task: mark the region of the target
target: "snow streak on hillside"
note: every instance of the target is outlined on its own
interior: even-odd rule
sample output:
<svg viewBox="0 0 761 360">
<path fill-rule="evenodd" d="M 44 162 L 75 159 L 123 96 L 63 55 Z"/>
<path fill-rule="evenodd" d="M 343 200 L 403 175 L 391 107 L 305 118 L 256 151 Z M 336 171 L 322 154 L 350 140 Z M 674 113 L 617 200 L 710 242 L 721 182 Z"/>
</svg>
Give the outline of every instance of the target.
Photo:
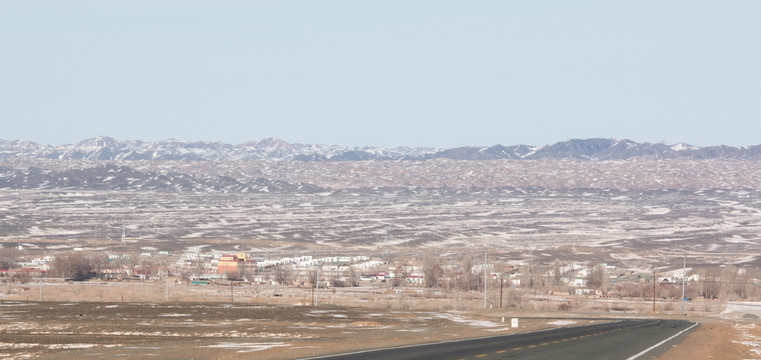
<svg viewBox="0 0 761 360">
<path fill-rule="evenodd" d="M 442 158 L 459 160 L 534 159 L 553 158 L 558 159 L 603 160 L 627 159 L 635 157 L 753 160 L 761 160 L 761 145 L 746 147 L 715 146 L 702 148 L 685 144 L 639 143 L 628 140 L 600 139 L 576 139 L 545 146 L 515 145 L 511 146 L 471 147 L 444 149 L 405 147 L 390 149 L 367 147 L 352 148 L 339 146 L 294 144 L 272 138 L 236 145 L 214 142 L 192 142 L 177 140 L 167 140 L 159 142 L 121 141 L 106 137 L 97 137 L 72 145 L 54 146 L 22 141 L 0 141 L 0 158 L 50 159 L 65 160 L 119 160 L 250 161 L 254 160 L 322 162 L 380 160 L 425 160 Z"/>
</svg>

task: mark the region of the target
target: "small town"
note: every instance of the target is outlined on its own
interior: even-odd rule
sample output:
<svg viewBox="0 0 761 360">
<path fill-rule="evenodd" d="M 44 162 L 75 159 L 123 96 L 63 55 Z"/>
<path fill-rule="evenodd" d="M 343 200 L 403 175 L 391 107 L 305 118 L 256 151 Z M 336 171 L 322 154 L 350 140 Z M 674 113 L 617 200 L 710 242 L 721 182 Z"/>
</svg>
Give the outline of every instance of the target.
<svg viewBox="0 0 761 360">
<path fill-rule="evenodd" d="M 76 248 L 72 251 L 34 257 L 22 249 L 2 249 L 0 277 L 7 285 L 1 299 L 28 299 L 38 291 L 34 283 L 154 283 L 197 288 L 198 298 L 188 298 L 186 292 L 179 300 L 169 296 L 169 288 L 159 301 L 230 301 L 225 297 L 216 300 L 203 295 L 203 286 L 254 287 L 259 290 L 251 293 L 250 298 L 239 294 L 237 301 L 259 302 L 276 301 L 280 298 L 298 297 L 301 305 L 311 305 L 314 301 L 314 290 L 327 289 L 341 289 L 352 294 L 363 293 L 385 294 L 392 300 L 395 294 L 412 294 L 422 300 L 414 306 L 425 308 L 438 300 L 459 299 L 456 303 L 446 302 L 455 309 L 477 309 L 481 306 L 544 310 L 592 309 L 619 312 L 684 312 L 684 301 L 688 304 L 688 311 L 704 313 L 719 312 L 727 301 L 758 301 L 761 295 L 761 282 L 755 274 L 748 273 L 745 267 L 727 266 L 714 268 L 664 267 L 652 272 L 612 265 L 600 262 L 565 262 L 531 258 L 505 259 L 501 256 L 474 255 L 448 259 L 381 254 L 377 256 L 357 255 L 270 257 L 248 252 L 182 252 L 177 254 L 166 251 L 131 253 L 109 253 Z M 364 306 L 350 301 L 358 298 L 335 296 L 321 300 L 345 304 Z M 45 299 L 45 292 L 40 288 L 39 299 Z M 393 308 L 399 302 L 389 301 L 388 307 Z M 374 295 L 373 302 L 381 299 Z"/>
</svg>

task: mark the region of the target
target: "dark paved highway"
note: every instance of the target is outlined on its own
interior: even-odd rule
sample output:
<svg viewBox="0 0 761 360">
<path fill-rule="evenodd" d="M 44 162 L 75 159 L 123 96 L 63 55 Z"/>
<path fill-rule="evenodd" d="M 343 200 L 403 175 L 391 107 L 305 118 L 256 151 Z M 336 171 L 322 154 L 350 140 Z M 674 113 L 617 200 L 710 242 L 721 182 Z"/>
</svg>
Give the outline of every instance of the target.
<svg viewBox="0 0 761 360">
<path fill-rule="evenodd" d="M 670 344 L 680 341 L 687 332 L 653 349 L 648 349 L 692 326 L 696 323 L 679 320 L 654 320 L 623 320 L 618 322 L 568 328 L 560 328 L 546 331 L 475 339 L 386 349 L 324 357 L 319 359 L 344 360 L 359 360 L 368 359 L 379 360 L 428 359 L 432 360 L 487 359 L 613 359 L 621 360 L 652 359 L 668 350 Z"/>
</svg>

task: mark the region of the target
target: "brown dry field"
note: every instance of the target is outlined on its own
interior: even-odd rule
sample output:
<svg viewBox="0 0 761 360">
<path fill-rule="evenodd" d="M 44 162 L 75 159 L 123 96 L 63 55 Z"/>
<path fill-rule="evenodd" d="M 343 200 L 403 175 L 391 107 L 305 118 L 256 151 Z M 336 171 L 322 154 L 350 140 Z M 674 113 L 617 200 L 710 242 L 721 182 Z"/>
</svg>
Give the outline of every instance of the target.
<svg viewBox="0 0 761 360">
<path fill-rule="evenodd" d="M 246 358 L 269 359 L 289 359 L 373 348 L 529 331 L 552 327 L 550 319 L 523 319 L 518 330 L 502 323 L 499 311 L 483 314 L 465 312 L 389 311 L 333 306 L 288 306 L 224 303 L 169 303 L 35 302 L 3 302 L 2 306 L 0 358 L 38 357 L 45 359 L 94 359 L 118 357 L 124 359 L 167 358 L 222 359 Z M 600 320 L 575 320 L 574 325 L 602 322 Z"/>
<path fill-rule="evenodd" d="M 234 300 L 230 300 L 230 287 L 218 285 L 205 286 L 169 285 L 169 301 L 165 301 L 166 283 L 121 283 L 117 282 L 47 283 L 43 286 L 43 301 L 38 301 L 40 288 L 33 283 L 6 290 L 0 301 L 0 358 L 95 359 L 116 357 L 125 359 L 176 358 L 217 359 L 255 358 L 260 359 L 289 359 L 372 348 L 531 331 L 565 325 L 576 326 L 626 317 L 679 317 L 674 315 L 645 313 L 627 314 L 600 311 L 578 310 L 571 312 L 529 309 L 477 309 L 481 301 L 477 296 L 463 309 L 442 304 L 445 300 L 404 300 L 410 294 L 390 294 L 402 299 L 371 301 L 357 307 L 357 295 L 326 292 L 321 295 L 324 306 L 310 307 L 309 292 L 303 289 L 275 292 L 270 287 L 256 290 L 233 288 Z M 701 322 L 701 326 L 660 358 L 665 360 L 680 359 L 759 359 L 761 355 L 752 351 L 761 343 L 761 328 L 758 320 L 720 318 L 714 316 L 687 316 L 689 320 Z M 514 330 L 502 322 L 503 316 L 508 324 L 511 317 L 520 317 L 520 327 Z M 343 299 L 350 306 L 338 305 L 342 297 L 354 297 L 354 302 Z M 555 319 L 567 319 L 563 325 L 552 324 Z"/>
<path fill-rule="evenodd" d="M 689 320 L 698 321 L 702 324 L 682 341 L 660 357 L 657 360 L 711 359 L 728 360 L 761 359 L 761 328 L 758 321 L 747 321 L 710 318 L 703 317 Z"/>
</svg>

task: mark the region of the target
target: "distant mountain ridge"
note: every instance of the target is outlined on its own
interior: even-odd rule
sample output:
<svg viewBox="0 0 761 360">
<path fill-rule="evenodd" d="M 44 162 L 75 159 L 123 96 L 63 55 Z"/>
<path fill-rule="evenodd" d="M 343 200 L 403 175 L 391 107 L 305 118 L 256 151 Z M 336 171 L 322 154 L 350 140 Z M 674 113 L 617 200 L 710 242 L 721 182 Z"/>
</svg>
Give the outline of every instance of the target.
<svg viewBox="0 0 761 360">
<path fill-rule="evenodd" d="M 309 145 L 292 143 L 272 138 L 235 145 L 216 142 L 193 142 L 178 140 L 166 140 L 158 142 L 132 141 L 122 141 L 107 137 L 98 137 L 84 140 L 76 144 L 59 146 L 41 145 L 33 142 L 0 140 L 0 158 L 48 159 L 67 160 L 152 160 L 191 161 L 249 161 L 258 160 L 281 161 L 355 161 L 378 160 L 419 160 L 442 159 L 465 160 L 495 160 L 502 159 L 533 160 L 546 158 L 588 160 L 620 160 L 643 156 L 663 158 L 761 160 L 761 145 L 741 147 L 725 146 L 697 147 L 685 144 L 639 143 L 633 141 L 597 138 L 587 139 L 575 139 L 544 146 L 518 145 L 509 146 L 497 145 L 489 147 L 462 147 L 447 149 L 404 147 L 389 149 L 369 147 L 348 147 L 332 145 Z"/>
</svg>

